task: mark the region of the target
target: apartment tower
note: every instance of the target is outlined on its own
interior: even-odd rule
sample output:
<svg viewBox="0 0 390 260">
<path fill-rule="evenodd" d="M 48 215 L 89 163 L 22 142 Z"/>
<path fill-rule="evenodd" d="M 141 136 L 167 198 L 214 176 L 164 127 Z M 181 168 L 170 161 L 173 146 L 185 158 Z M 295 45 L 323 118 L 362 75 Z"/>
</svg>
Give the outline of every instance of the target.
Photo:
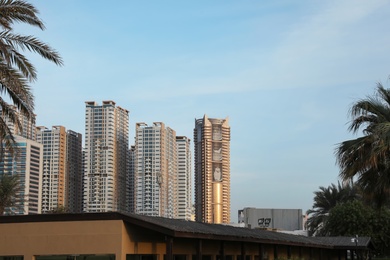
<svg viewBox="0 0 390 260">
<path fill-rule="evenodd" d="M 176 183 L 177 169 L 176 146 L 176 135 L 175 131 L 160 122 L 155 122 L 152 127 L 144 123 L 136 123 L 135 151 L 134 179 L 135 183 L 135 213 L 152 216 L 158 216 L 170 218 L 177 218 L 177 205 L 176 196 L 177 188 Z"/>
<path fill-rule="evenodd" d="M 195 218 L 197 222 L 214 223 L 230 223 L 230 128 L 228 118 L 222 119 L 208 118 L 206 114 L 202 119 L 195 119 L 194 137 L 195 169 Z"/>
<path fill-rule="evenodd" d="M 1 116 L 14 136 L 19 153 L 14 156 L 6 149 L 5 149 L 2 160 L 0 160 L 0 177 L 2 174 L 11 175 L 18 175 L 21 187 L 18 202 L 16 207 L 6 209 L 5 214 L 37 214 L 41 213 L 42 171 L 42 145 L 35 141 L 35 119 L 33 118 L 28 119 L 24 114 L 18 111 L 17 107 L 13 107 L 16 117 L 19 119 L 20 125 L 13 123 L 7 116 L 3 115 Z"/>
<path fill-rule="evenodd" d="M 5 151 L 3 158 L 0 162 L 0 175 L 18 175 L 19 177 L 20 189 L 15 207 L 5 209 L 5 214 L 19 215 L 26 214 L 41 214 L 42 180 L 42 167 L 43 145 L 32 140 L 19 136 L 15 135 L 16 146 L 18 147 L 18 156 L 13 156 L 9 151 Z"/>
<path fill-rule="evenodd" d="M 36 133 L 37 142 L 43 144 L 43 174 L 42 197 L 42 213 L 50 212 L 61 207 L 65 207 L 66 177 L 66 129 L 62 126 L 54 126 L 50 129 L 45 128 L 47 127 L 39 126 Z"/>
<path fill-rule="evenodd" d="M 67 130 L 67 140 L 66 169 L 67 173 L 66 184 L 66 206 L 69 211 L 73 213 L 78 213 L 82 212 L 82 203 L 83 199 L 82 194 L 83 183 L 82 152 L 82 134 L 75 132 L 71 130 Z"/>
<path fill-rule="evenodd" d="M 126 211 L 126 169 L 128 148 L 129 122 L 129 111 L 120 107 L 113 101 L 104 101 L 99 105 L 93 101 L 86 102 L 85 127 L 85 145 L 83 199 L 83 211 L 90 212 Z"/>
<path fill-rule="evenodd" d="M 126 192 L 127 198 L 127 203 L 126 201 L 127 207 L 127 212 L 134 213 L 135 211 L 135 156 L 136 154 L 135 145 L 131 145 L 129 150 L 128 152 L 128 156 L 127 161 L 128 159 L 127 167 L 128 185 L 127 194 Z"/>
<path fill-rule="evenodd" d="M 192 188 L 191 175 L 192 171 L 191 166 L 191 154 L 190 139 L 185 136 L 176 136 L 177 156 L 177 203 L 178 213 L 177 218 L 180 219 L 191 220 L 192 210 Z"/>
<path fill-rule="evenodd" d="M 36 140 L 35 133 L 35 114 L 33 118 L 28 119 L 25 115 L 18 110 L 16 106 L 13 107 L 16 117 L 19 119 L 20 125 L 14 124 L 8 117 L 4 116 L 2 116 L 4 119 L 8 127 L 13 134 L 13 135 L 17 135 L 26 138 L 30 140 Z M 1 107 L 0 110 L 1 112 Z"/>
</svg>

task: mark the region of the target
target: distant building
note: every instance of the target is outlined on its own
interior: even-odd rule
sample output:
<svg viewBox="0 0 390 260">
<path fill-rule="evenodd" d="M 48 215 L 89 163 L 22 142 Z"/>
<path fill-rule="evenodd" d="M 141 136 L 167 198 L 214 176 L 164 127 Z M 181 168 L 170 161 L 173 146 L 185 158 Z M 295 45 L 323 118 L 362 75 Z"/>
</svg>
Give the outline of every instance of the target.
<svg viewBox="0 0 390 260">
<path fill-rule="evenodd" d="M 184 136 L 176 136 L 177 154 L 177 201 L 178 213 L 177 218 L 180 219 L 191 220 L 192 214 L 192 188 L 191 175 L 192 171 L 191 164 L 191 154 L 190 139 Z"/>
<path fill-rule="evenodd" d="M 42 213 L 46 213 L 66 206 L 66 181 L 67 177 L 66 166 L 66 130 L 64 126 L 53 126 L 51 130 L 42 126 L 37 128 L 36 137 L 38 142 L 43 145 L 43 174 L 42 197 Z"/>
<path fill-rule="evenodd" d="M 17 156 L 13 156 L 6 150 L 3 158 L 0 162 L 0 175 L 18 175 L 20 179 L 21 190 L 19 195 L 21 199 L 20 203 L 15 207 L 6 209 L 5 214 L 19 215 L 26 214 L 41 214 L 42 177 L 43 161 L 43 148 L 42 144 L 36 142 L 20 136 L 15 136 L 16 144 L 19 150 L 19 154 Z"/>
<path fill-rule="evenodd" d="M 113 101 L 104 101 L 99 105 L 93 101 L 86 102 L 85 119 L 85 145 L 83 197 L 83 212 L 91 212 L 126 211 L 126 183 L 127 163 L 129 123 L 129 111 L 120 107 Z"/>
<path fill-rule="evenodd" d="M 134 213 L 135 211 L 135 158 L 136 154 L 135 145 L 131 145 L 131 146 L 128 152 L 127 163 L 127 170 L 128 182 L 127 199 L 127 203 L 126 201 L 127 207 L 127 212 Z"/>
<path fill-rule="evenodd" d="M 32 118 L 28 119 L 23 113 L 19 112 L 17 108 L 13 107 L 19 120 L 20 124 L 21 127 L 14 123 L 8 118 L 10 117 L 3 116 L 4 119 L 8 127 L 13 134 L 13 135 L 17 135 L 26 138 L 30 140 L 36 140 L 35 135 L 35 118 Z M 1 107 L 0 110 L 1 112 Z"/>
<path fill-rule="evenodd" d="M 238 223 L 244 223 L 244 226 L 248 228 L 254 228 L 275 229 L 279 230 L 290 231 L 303 230 L 303 222 L 304 216 L 301 209 L 274 209 L 252 208 L 246 208 L 238 211 Z"/>
<path fill-rule="evenodd" d="M 177 170 L 176 133 L 173 129 L 166 127 L 164 123 L 160 122 L 154 122 L 152 126 L 142 123 L 136 123 L 135 151 L 135 213 L 151 216 L 158 216 L 170 218 L 177 218 L 177 185 L 176 180 Z"/>
<path fill-rule="evenodd" d="M 66 185 L 66 206 L 70 213 L 71 212 L 77 213 L 82 212 L 82 206 L 83 196 L 82 192 L 83 186 L 83 170 L 82 163 L 83 159 L 82 148 L 82 134 L 75 132 L 71 130 L 67 130 L 67 144 L 66 167 L 67 172 Z"/>
<path fill-rule="evenodd" d="M 230 223 L 230 128 L 228 118 L 222 119 L 208 118 L 206 114 L 202 119 L 195 119 L 194 138 L 194 147 L 195 159 L 194 163 L 195 173 L 195 217 L 197 222 L 216 223 Z"/>
</svg>

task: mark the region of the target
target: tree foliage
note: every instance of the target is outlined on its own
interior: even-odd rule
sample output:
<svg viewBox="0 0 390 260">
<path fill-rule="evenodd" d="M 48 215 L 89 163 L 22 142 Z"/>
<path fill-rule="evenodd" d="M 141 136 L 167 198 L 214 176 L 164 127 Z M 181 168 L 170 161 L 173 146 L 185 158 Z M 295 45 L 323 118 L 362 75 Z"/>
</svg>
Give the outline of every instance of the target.
<svg viewBox="0 0 390 260">
<path fill-rule="evenodd" d="M 336 154 L 337 162 L 340 167 L 340 176 L 343 181 L 356 181 L 362 189 L 362 193 L 365 199 L 371 202 L 373 206 L 379 209 L 388 204 L 390 196 L 390 90 L 385 88 L 378 82 L 375 95 L 366 97 L 365 99 L 360 100 L 353 104 L 350 111 L 351 121 L 349 128 L 351 132 L 356 133 L 362 129 L 363 136 L 355 139 L 345 141 L 338 145 L 336 149 Z"/>
<path fill-rule="evenodd" d="M 47 214 L 56 214 L 69 213 L 69 209 L 66 207 L 62 205 L 60 205 L 55 208 L 47 212 Z"/>
<path fill-rule="evenodd" d="M 360 201 L 355 200 L 343 203 L 337 205 L 329 211 L 329 215 L 325 224 L 324 230 L 325 228 L 327 236 L 354 236 L 357 234 L 361 236 L 372 236 L 371 232 L 372 228 L 370 224 L 371 211 L 369 207 L 367 207 Z"/>
<path fill-rule="evenodd" d="M 14 175 L 2 174 L 0 176 L 0 215 L 3 215 L 5 211 L 7 208 L 16 207 L 20 208 L 22 204 L 24 197 L 20 194 L 21 190 L 20 180 L 18 175 Z"/>
<path fill-rule="evenodd" d="M 24 51 L 33 52 L 50 61 L 58 65 L 62 65 L 62 60 L 59 54 L 48 45 L 33 36 L 14 33 L 13 26 L 16 23 L 25 23 L 43 30 L 46 28 L 43 23 L 38 17 L 38 10 L 31 4 L 24 1 L 12 0 L 0 0 L 0 91 L 2 95 L 0 97 L 0 107 L 2 115 L 0 118 L 0 135 L 1 153 L 5 148 L 13 154 L 15 141 L 12 133 L 8 127 L 5 118 L 7 118 L 20 129 L 23 130 L 19 118 L 18 113 L 29 119 L 34 120 L 34 98 L 29 84 L 37 79 L 37 73 L 35 67 L 26 57 L 22 52 Z M 12 102 L 8 103 L 7 97 Z"/>
<path fill-rule="evenodd" d="M 346 183 L 344 186 L 339 183 L 337 185 L 333 184 L 327 187 L 319 187 L 319 191 L 315 191 L 314 201 L 312 209 L 308 210 L 307 213 L 309 217 L 306 224 L 311 236 L 312 235 L 318 235 L 316 236 L 326 235 L 326 231 L 324 228 L 324 223 L 326 222 L 330 210 L 340 203 L 349 201 L 354 200 L 359 197 L 358 188 L 351 183 Z"/>
<path fill-rule="evenodd" d="M 324 227 L 328 236 L 349 236 L 354 237 L 355 235 L 371 237 L 372 240 L 376 248 L 377 253 L 384 255 L 388 255 L 390 252 L 389 245 L 390 247 L 390 211 L 387 209 L 383 209 L 380 213 L 371 207 L 366 205 L 361 201 L 356 200 L 354 201 L 350 201 L 336 205 L 330 212 Z"/>
<path fill-rule="evenodd" d="M 307 222 L 307 227 L 311 235 L 318 236 L 347 236 L 354 237 L 355 235 L 372 237 L 371 238 L 376 248 L 376 253 L 379 255 L 390 256 L 390 208 L 384 207 L 379 211 L 374 207 L 367 200 L 363 200 L 361 194 L 362 191 L 359 186 L 351 184 L 344 186 L 338 183 L 338 185 L 332 184 L 328 187 L 321 187 L 315 193 L 313 208 L 308 210 L 309 218 Z"/>
</svg>

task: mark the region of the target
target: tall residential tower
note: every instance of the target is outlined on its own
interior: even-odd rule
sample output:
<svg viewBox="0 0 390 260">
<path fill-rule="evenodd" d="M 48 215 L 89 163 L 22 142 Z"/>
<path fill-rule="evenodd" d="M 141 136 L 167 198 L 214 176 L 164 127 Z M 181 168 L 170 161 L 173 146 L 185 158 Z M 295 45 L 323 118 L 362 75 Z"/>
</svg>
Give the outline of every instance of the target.
<svg viewBox="0 0 390 260">
<path fill-rule="evenodd" d="M 185 136 L 176 136 L 177 154 L 177 167 L 178 171 L 177 176 L 177 196 L 178 214 L 177 218 L 180 219 L 191 220 L 192 214 L 192 188 L 191 175 L 192 171 L 191 166 L 191 154 L 190 139 Z"/>
<path fill-rule="evenodd" d="M 126 166 L 128 149 L 129 121 L 129 111 L 120 107 L 113 101 L 104 101 L 99 106 L 95 101 L 86 102 L 85 127 L 85 144 L 83 202 L 83 211 L 90 212 L 126 211 Z"/>
<path fill-rule="evenodd" d="M 19 175 L 20 190 L 15 207 L 5 209 L 5 214 L 41 214 L 41 208 L 42 185 L 43 145 L 35 141 L 35 121 L 33 118 L 29 119 L 22 113 L 19 112 L 16 107 L 14 107 L 15 113 L 20 122 L 20 125 L 15 124 L 6 116 L 2 113 L 2 119 L 3 119 L 14 136 L 15 140 L 15 144 L 18 149 L 18 153 L 13 155 L 6 148 L 0 161 L 0 175 Z"/>
<path fill-rule="evenodd" d="M 206 114 L 202 119 L 195 119 L 194 138 L 194 147 L 195 159 L 194 163 L 195 173 L 195 217 L 197 222 L 216 223 L 230 223 L 230 128 L 228 118 L 224 119 L 220 119 L 208 118 Z"/>
<path fill-rule="evenodd" d="M 0 175 L 18 175 L 19 177 L 20 189 L 15 207 L 11 208 L 6 208 L 4 214 L 41 214 L 42 180 L 42 167 L 43 145 L 35 141 L 16 135 L 15 136 L 16 145 L 19 150 L 18 156 L 14 156 L 8 151 L 5 152 L 1 161 L 0 162 Z"/>
<path fill-rule="evenodd" d="M 135 213 L 152 216 L 160 216 L 170 218 L 177 218 L 177 187 L 176 178 L 177 174 L 176 135 L 175 131 L 160 122 L 155 122 L 152 127 L 144 123 L 136 123 L 135 151 L 135 159 L 134 172 L 135 190 L 134 194 L 135 204 Z"/>
<path fill-rule="evenodd" d="M 82 204 L 83 200 L 82 196 L 83 180 L 83 174 L 82 161 L 83 157 L 82 150 L 82 134 L 75 132 L 71 130 L 67 130 L 67 150 L 66 161 L 67 177 L 66 181 L 67 185 L 66 194 L 66 205 L 67 209 L 71 212 L 77 213 L 82 212 Z"/>
<path fill-rule="evenodd" d="M 66 170 L 66 129 L 62 126 L 53 126 L 52 129 L 48 129 L 42 126 L 43 127 L 37 127 L 37 131 L 36 135 L 37 141 L 43 145 L 43 174 L 42 197 L 42 213 L 47 213 L 56 210 L 60 207 L 66 207 L 66 177 L 67 179 Z"/>
</svg>

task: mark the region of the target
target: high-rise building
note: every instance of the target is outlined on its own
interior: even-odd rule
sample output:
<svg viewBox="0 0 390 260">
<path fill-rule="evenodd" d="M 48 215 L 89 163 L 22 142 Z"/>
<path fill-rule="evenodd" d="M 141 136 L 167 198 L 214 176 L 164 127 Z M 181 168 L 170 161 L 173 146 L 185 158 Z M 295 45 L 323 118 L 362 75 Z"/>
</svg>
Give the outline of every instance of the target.
<svg viewBox="0 0 390 260">
<path fill-rule="evenodd" d="M 190 139 L 184 136 L 176 136 L 177 154 L 177 202 L 177 208 L 178 213 L 177 218 L 187 220 L 191 220 L 192 212 L 192 196 L 191 167 L 191 156 Z"/>
<path fill-rule="evenodd" d="M 43 148 L 42 144 L 36 142 L 20 136 L 15 136 L 16 144 L 18 148 L 18 155 L 14 156 L 7 151 L 5 151 L 3 159 L 0 162 L 0 175 L 6 174 L 9 175 L 19 175 L 20 191 L 18 195 L 18 204 L 11 208 L 6 209 L 5 214 L 37 214 L 41 213 L 42 178 L 42 170 L 43 166 L 42 162 L 43 154 Z"/>
<path fill-rule="evenodd" d="M 131 146 L 128 152 L 128 162 L 127 167 L 128 165 L 127 171 L 128 181 L 127 200 L 126 204 L 128 205 L 127 212 L 134 213 L 135 211 L 135 156 L 136 154 L 135 145 L 131 145 Z"/>
<path fill-rule="evenodd" d="M 83 211 L 90 212 L 126 211 L 126 176 L 127 168 L 126 170 L 128 147 L 128 137 L 129 111 L 120 107 L 113 101 L 104 101 L 99 105 L 93 101 L 86 102 L 85 127 L 85 145 L 83 197 Z"/>
<path fill-rule="evenodd" d="M 208 118 L 206 114 L 202 119 L 195 119 L 194 138 L 194 147 L 195 159 L 194 163 L 195 173 L 195 218 L 197 222 L 214 223 L 230 223 L 230 128 L 228 118 L 222 119 Z"/>
<path fill-rule="evenodd" d="M 170 218 L 177 218 L 177 187 L 176 183 L 177 169 L 176 146 L 176 135 L 175 131 L 160 122 L 155 122 L 152 127 L 144 123 L 136 123 L 135 151 L 135 163 L 134 167 L 135 185 L 135 213 L 152 216 L 160 216 Z"/>
<path fill-rule="evenodd" d="M 66 190 L 67 186 L 66 183 L 67 179 L 66 164 L 67 145 L 66 130 L 64 126 L 53 126 L 51 129 L 41 126 L 37 128 L 36 137 L 37 141 L 43 145 L 43 173 L 42 196 L 42 213 L 47 213 L 62 207 L 66 207 Z"/>
<path fill-rule="evenodd" d="M 82 194 L 83 183 L 82 152 L 82 134 L 75 132 L 71 130 L 67 130 L 67 144 L 66 165 L 67 177 L 66 182 L 67 186 L 66 193 L 66 206 L 69 212 L 76 213 L 82 212 L 82 203 L 83 199 Z"/>
<path fill-rule="evenodd" d="M 3 116 L 4 119 L 8 127 L 13 135 L 17 135 L 31 140 L 35 140 L 35 120 L 32 118 L 28 119 L 25 115 L 18 111 L 17 107 L 13 107 L 13 108 L 20 123 L 20 127 L 9 119 L 9 117 Z"/>
</svg>

